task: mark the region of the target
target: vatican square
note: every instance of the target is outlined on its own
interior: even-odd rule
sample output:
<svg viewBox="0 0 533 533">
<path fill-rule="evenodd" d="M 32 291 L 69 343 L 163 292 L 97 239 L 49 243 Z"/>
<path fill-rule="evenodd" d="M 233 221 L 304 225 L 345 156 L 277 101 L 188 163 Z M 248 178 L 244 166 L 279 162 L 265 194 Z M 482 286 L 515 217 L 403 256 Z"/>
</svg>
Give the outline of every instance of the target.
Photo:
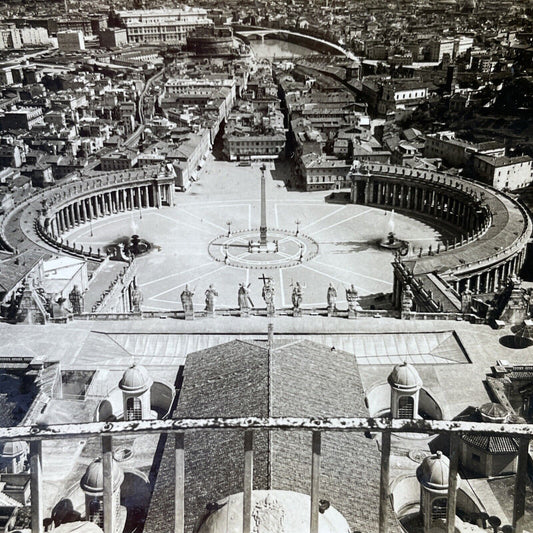
<svg viewBox="0 0 533 533">
<path fill-rule="evenodd" d="M 248 253 L 245 243 L 248 236 L 259 235 L 260 213 L 260 163 L 240 167 L 237 163 L 217 161 L 211 158 L 203 169 L 198 179 L 185 194 L 176 197 L 175 206 L 123 213 L 78 227 L 65 237 L 87 248 L 105 248 L 121 238 L 137 234 L 154 246 L 149 253 L 138 258 L 139 266 L 137 281 L 144 295 L 144 309 L 158 311 L 181 309 L 180 296 L 186 285 L 195 293 L 193 304 L 198 311 L 204 307 L 203 294 L 211 283 L 219 294 L 217 305 L 220 309 L 237 306 L 237 291 L 240 283 L 250 284 L 250 297 L 255 306 L 262 307 L 262 277 L 271 277 L 275 288 L 275 305 L 280 308 L 291 306 L 291 294 L 295 283 L 299 281 L 304 289 L 303 307 L 325 306 L 327 289 L 331 282 L 339 294 L 338 304 L 345 304 L 344 290 L 353 284 L 362 300 L 370 305 L 376 295 L 383 308 L 385 295 L 392 292 L 392 252 L 379 246 L 392 227 L 398 239 L 407 240 L 414 251 L 421 246 L 437 245 L 442 235 L 426 223 L 398 213 L 360 205 L 332 202 L 325 192 L 303 192 L 287 190 L 285 177 L 288 173 L 282 165 L 280 170 L 271 162 L 265 172 L 267 187 L 267 225 L 270 239 L 279 239 L 280 247 L 287 246 L 283 252 L 258 254 Z M 217 245 L 217 240 L 235 242 L 242 247 L 237 267 L 224 262 L 224 244 Z M 318 254 L 304 255 L 300 262 L 300 250 L 315 245 Z"/>
</svg>

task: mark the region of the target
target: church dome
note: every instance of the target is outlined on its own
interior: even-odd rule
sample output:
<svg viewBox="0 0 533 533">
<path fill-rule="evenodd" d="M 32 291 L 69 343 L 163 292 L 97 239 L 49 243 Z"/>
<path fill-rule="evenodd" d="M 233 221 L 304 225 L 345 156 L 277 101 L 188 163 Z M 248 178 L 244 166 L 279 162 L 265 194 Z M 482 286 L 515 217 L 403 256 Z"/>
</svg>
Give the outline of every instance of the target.
<svg viewBox="0 0 533 533">
<path fill-rule="evenodd" d="M 7 459 L 18 457 L 23 454 L 27 452 L 27 444 L 23 441 L 11 441 L 9 442 L 5 442 L 0 449 L 0 457 Z"/>
<path fill-rule="evenodd" d="M 101 458 L 97 458 L 89 465 L 81 480 L 80 485 L 84 492 L 96 495 L 101 495 L 103 492 L 103 463 Z M 124 473 L 114 458 L 112 462 L 113 480 L 113 491 L 115 491 L 122 483 L 124 477 Z"/>
<path fill-rule="evenodd" d="M 142 393 L 149 389 L 152 384 L 152 380 L 148 373 L 147 368 L 133 364 L 132 366 L 125 371 L 119 383 L 119 388 L 125 392 L 132 393 Z"/>
<path fill-rule="evenodd" d="M 417 470 L 417 477 L 420 484 L 429 489 L 435 491 L 447 491 L 449 479 L 449 460 L 441 451 L 437 451 L 436 454 L 426 457 Z"/>
<path fill-rule="evenodd" d="M 500 403 L 490 402 L 479 407 L 479 411 L 481 418 L 483 422 L 500 423 L 504 423 L 509 413 Z"/>
<path fill-rule="evenodd" d="M 283 531 L 283 533 L 302 533 L 309 532 L 310 496 L 290 491 L 276 490 L 254 490 L 252 494 L 252 519 L 255 526 L 254 533 L 270 533 L 274 531 Z M 229 496 L 213 505 L 214 511 L 207 518 L 199 529 L 199 533 L 242 533 L 243 492 Z M 319 514 L 319 533 L 345 533 L 351 530 L 345 518 L 328 502 Z"/>
<path fill-rule="evenodd" d="M 392 387 L 406 392 L 420 389 L 422 385 L 422 381 L 415 367 L 405 361 L 401 364 L 395 366 L 388 378 L 388 382 Z"/>
</svg>

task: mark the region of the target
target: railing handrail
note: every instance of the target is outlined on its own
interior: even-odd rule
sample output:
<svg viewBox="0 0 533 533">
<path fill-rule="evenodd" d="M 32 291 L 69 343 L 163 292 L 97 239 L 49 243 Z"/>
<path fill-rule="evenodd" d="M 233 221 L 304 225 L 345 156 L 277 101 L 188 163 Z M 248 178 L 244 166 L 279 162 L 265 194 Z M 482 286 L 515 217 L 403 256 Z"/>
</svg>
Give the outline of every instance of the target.
<svg viewBox="0 0 533 533">
<path fill-rule="evenodd" d="M 294 430 L 347 432 L 420 433 L 428 434 L 443 433 L 458 434 L 465 433 L 503 435 L 510 437 L 533 437 L 533 424 L 511 424 L 458 421 L 351 417 L 253 417 L 221 418 L 184 418 L 161 420 L 145 420 L 110 422 L 90 422 L 86 423 L 20 426 L 0 428 L 0 441 L 11 441 L 18 440 L 33 441 L 53 439 L 61 439 L 97 435 L 113 436 L 169 432 L 173 433 L 200 430 Z"/>
</svg>

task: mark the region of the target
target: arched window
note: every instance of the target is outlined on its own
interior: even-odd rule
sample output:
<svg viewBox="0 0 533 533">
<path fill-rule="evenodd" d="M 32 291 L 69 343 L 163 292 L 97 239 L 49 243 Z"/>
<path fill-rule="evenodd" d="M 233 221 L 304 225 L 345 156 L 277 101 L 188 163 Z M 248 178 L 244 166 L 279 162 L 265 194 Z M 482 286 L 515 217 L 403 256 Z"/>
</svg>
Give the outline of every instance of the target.
<svg viewBox="0 0 533 533">
<path fill-rule="evenodd" d="M 88 520 L 96 524 L 103 529 L 103 509 L 102 502 L 97 498 L 95 498 L 89 502 L 89 515 Z"/>
<path fill-rule="evenodd" d="M 446 520 L 447 508 L 447 498 L 437 498 L 432 502 L 431 509 L 431 514 L 432 522 L 440 520 Z"/>
<path fill-rule="evenodd" d="M 410 396 L 403 396 L 399 398 L 398 407 L 398 418 L 410 419 L 414 418 L 414 399 Z"/>
<path fill-rule="evenodd" d="M 135 397 L 131 397 L 127 399 L 126 406 L 126 415 L 125 419 L 129 421 L 132 420 L 138 420 L 142 419 L 142 411 L 141 402 L 139 398 Z"/>
</svg>

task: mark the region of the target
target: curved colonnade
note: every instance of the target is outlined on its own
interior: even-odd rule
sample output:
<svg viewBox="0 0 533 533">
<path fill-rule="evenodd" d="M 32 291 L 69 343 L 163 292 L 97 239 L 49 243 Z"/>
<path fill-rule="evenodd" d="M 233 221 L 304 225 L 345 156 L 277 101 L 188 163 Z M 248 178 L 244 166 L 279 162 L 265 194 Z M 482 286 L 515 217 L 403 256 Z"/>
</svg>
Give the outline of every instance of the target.
<svg viewBox="0 0 533 533">
<path fill-rule="evenodd" d="M 415 290 L 419 285 L 421 294 L 431 305 L 424 306 L 426 311 L 457 312 L 461 305 L 460 294 L 467 288 L 477 292 L 493 292 L 509 277 L 519 272 L 523 264 L 532 228 L 531 221 L 525 209 L 508 195 L 486 186 L 442 173 L 381 164 L 368 164 L 352 172 L 352 202 L 401 211 L 438 222 L 456 235 L 435 249 L 412 250 L 410 255 L 396 260 L 394 264 L 394 305 L 400 307 L 403 288 L 408 282 Z M 6 249 L 13 251 L 17 248 L 6 237 L 6 225 L 12 231 L 26 219 L 34 219 L 35 238 L 23 229 L 18 235 L 25 248 L 45 242 L 56 249 L 94 261 L 102 261 L 101 251 L 87 250 L 64 239 L 64 234 L 77 226 L 118 213 L 173 204 L 174 180 L 158 167 L 148 167 L 141 170 L 123 171 L 91 177 L 83 181 L 56 186 L 41 192 L 20 204 L 1 221 L 0 235 Z M 454 304 L 447 308 L 432 300 L 426 279 L 431 287 L 440 286 Z"/>
<path fill-rule="evenodd" d="M 148 167 L 141 170 L 124 171 L 88 178 L 83 181 L 61 185 L 46 190 L 31 198 L 19 208 L 19 212 L 10 214 L 2 225 L 2 239 L 6 248 L 12 251 L 16 249 L 6 236 L 5 225 L 16 224 L 15 218 L 22 219 L 32 202 L 38 199 L 40 203 L 39 215 L 33 224 L 36 234 L 48 244 L 67 253 L 98 261 L 103 259 L 100 250 L 85 249 L 64 239 L 63 235 L 75 227 L 109 215 L 146 208 L 173 204 L 174 178 L 160 171 L 160 167 Z"/>
<path fill-rule="evenodd" d="M 494 292 L 507 277 L 518 274 L 524 262 L 527 244 L 531 236 L 532 224 L 527 211 L 511 197 L 490 187 L 443 173 L 381 164 L 366 164 L 352 172 L 352 184 L 351 199 L 354 203 L 393 209 L 434 220 L 456 233 L 456 237 L 447 241 L 436 249 L 413 250 L 410 255 L 396 262 L 409 263 L 409 273 L 413 276 L 437 273 L 440 280 L 448 283 L 457 296 L 467 288 L 477 292 Z M 399 304 L 398 295 L 401 291 L 395 286 L 395 303 Z M 400 282 L 395 275 L 395 284 Z"/>
</svg>

